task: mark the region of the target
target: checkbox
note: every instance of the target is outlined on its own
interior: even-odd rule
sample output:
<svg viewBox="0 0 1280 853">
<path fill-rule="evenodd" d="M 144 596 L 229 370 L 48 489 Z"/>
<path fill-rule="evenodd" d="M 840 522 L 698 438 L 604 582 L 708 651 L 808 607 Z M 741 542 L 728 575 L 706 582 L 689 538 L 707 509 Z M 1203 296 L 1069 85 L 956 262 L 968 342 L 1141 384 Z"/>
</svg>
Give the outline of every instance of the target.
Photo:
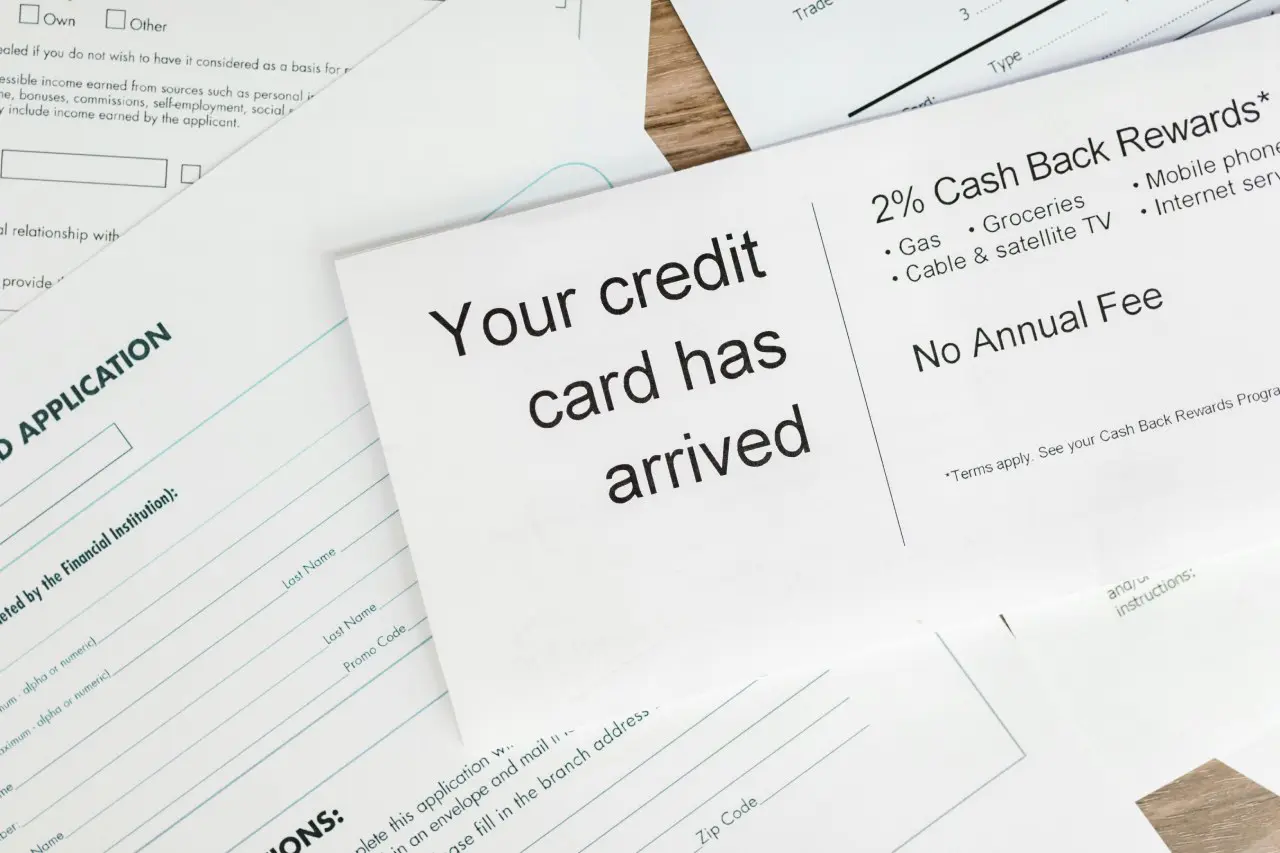
<svg viewBox="0 0 1280 853">
<path fill-rule="evenodd" d="M 40 21 L 40 7 L 36 4 L 23 3 L 19 5 L 19 17 L 18 19 L 20 24 L 38 24 Z"/>
<path fill-rule="evenodd" d="M 126 29 L 127 19 L 127 11 L 120 9 L 107 9 L 105 17 L 105 27 L 109 29 L 123 30 Z"/>
<path fill-rule="evenodd" d="M 197 181 L 201 177 L 202 171 L 202 167 L 197 164 L 182 164 L 180 168 L 180 182 L 183 184 L 191 184 Z"/>
</svg>

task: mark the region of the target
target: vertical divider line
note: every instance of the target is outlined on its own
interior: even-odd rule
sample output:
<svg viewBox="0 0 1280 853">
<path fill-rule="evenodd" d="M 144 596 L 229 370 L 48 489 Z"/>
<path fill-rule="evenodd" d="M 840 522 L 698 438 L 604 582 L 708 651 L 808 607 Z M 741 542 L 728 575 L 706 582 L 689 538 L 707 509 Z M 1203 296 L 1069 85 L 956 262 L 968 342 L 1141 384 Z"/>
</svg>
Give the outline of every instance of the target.
<svg viewBox="0 0 1280 853">
<path fill-rule="evenodd" d="M 810 202 L 816 227 L 842 323 L 846 333 L 846 337 L 873 437 L 885 482 L 888 495 L 903 546 L 906 547 L 905 536 L 890 481 L 867 395 L 854 349 L 842 302 L 835 283 L 834 274 L 816 209 L 816 205 Z"/>
</svg>

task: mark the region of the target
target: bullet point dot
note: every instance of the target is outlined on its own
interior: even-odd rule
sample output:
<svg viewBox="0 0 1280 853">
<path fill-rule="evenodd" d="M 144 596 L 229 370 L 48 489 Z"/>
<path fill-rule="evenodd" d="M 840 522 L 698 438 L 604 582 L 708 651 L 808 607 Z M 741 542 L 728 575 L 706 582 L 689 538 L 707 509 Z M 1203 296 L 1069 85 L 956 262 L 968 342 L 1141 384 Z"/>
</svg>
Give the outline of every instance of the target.
<svg viewBox="0 0 1280 853">
<path fill-rule="evenodd" d="M 975 232 L 975 228 L 971 226 L 970 226 L 968 230 L 972 233 Z"/>
<path fill-rule="evenodd" d="M 1133 185 L 1134 188 L 1139 188 L 1139 184 L 1138 182 L 1134 182 Z"/>
<path fill-rule="evenodd" d="M 1148 213 L 1147 212 L 1147 209 L 1143 208 L 1145 209 L 1141 209 L 1141 213 L 1144 214 Z"/>
<path fill-rule="evenodd" d="M 897 280 L 898 282 L 898 277 L 894 275 L 892 280 L 896 282 Z"/>
<path fill-rule="evenodd" d="M 885 252 L 886 255 L 890 255 L 891 254 L 891 250 L 890 249 L 886 249 Z"/>
</svg>

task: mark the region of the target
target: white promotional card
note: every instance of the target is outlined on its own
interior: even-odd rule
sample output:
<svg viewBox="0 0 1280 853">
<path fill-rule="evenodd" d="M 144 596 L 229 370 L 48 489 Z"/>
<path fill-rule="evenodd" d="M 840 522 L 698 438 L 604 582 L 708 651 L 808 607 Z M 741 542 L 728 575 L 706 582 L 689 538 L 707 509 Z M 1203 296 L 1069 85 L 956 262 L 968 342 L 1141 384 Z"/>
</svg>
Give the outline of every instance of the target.
<svg viewBox="0 0 1280 853">
<path fill-rule="evenodd" d="M 464 735 L 481 744 L 522 731 L 605 716 L 633 701 L 658 701 L 872 645 L 915 622 L 982 616 L 1274 539 L 1280 457 L 1274 451 L 1280 364 L 1269 343 L 1278 294 L 1263 284 L 1280 185 L 1280 22 L 1266 19 L 887 120 L 854 127 L 593 197 L 348 256 L 338 266 L 361 361 Z M 503 710 L 513 696 L 524 710 L 518 719 Z"/>
<path fill-rule="evenodd" d="M 1055 694 L 1065 713 L 1097 748 L 1125 795 L 1136 799 L 1271 725 L 1280 706 L 1280 681 L 1263 675 L 1280 653 L 1280 632 L 1271 603 L 1280 591 L 1280 553 L 1274 547 L 1200 563 L 1178 563 L 1165 569 L 1118 580 L 1107 587 L 1027 610 L 1005 613 L 1007 624 L 1049 692 Z"/>
</svg>

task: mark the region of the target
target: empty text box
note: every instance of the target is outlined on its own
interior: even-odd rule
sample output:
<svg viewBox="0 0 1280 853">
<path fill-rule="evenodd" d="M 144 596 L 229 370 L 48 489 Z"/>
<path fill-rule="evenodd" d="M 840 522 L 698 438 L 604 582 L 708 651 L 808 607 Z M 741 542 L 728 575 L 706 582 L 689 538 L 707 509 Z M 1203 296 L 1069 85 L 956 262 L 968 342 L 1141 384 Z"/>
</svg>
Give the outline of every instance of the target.
<svg viewBox="0 0 1280 853">
<path fill-rule="evenodd" d="M 167 186 L 167 173 L 168 163 L 167 159 L 123 156 L 4 149 L 0 151 L 0 178 L 25 180 L 163 188 Z"/>
<path fill-rule="evenodd" d="M 7 489 L 0 504 L 0 546 L 73 494 L 133 449 L 131 444 L 115 424 L 111 424 L 62 458 L 31 481 L 12 490 Z"/>
</svg>

